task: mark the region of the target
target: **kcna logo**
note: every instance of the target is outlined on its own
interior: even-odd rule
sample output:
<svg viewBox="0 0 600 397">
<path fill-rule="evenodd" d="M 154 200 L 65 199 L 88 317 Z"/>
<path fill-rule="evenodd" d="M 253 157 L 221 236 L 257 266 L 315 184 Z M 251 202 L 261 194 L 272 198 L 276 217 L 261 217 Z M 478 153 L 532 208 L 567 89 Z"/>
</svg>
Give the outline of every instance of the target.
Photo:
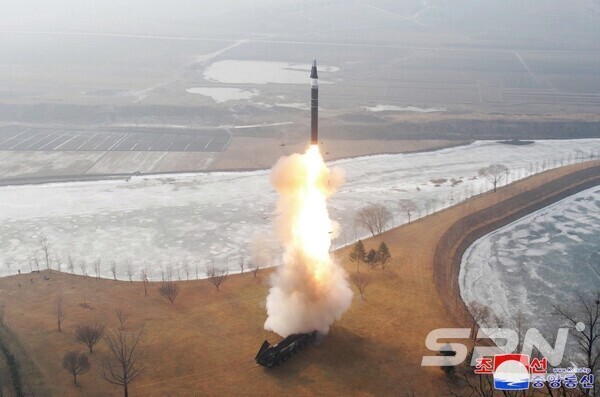
<svg viewBox="0 0 600 397">
<path fill-rule="evenodd" d="M 548 387 L 552 389 L 558 389 L 562 387 L 569 389 L 574 389 L 579 386 L 583 389 L 593 389 L 595 380 L 594 375 L 589 368 L 553 368 L 554 374 L 547 374 L 547 358 L 540 359 L 536 358 L 530 361 L 529 355 L 519 354 L 500 354 L 493 357 L 485 357 L 477 359 L 477 365 L 473 373 L 480 375 L 493 374 L 494 388 L 497 390 L 527 390 L 531 386 L 537 389 Z M 578 378 L 578 374 L 584 375 Z"/>
<path fill-rule="evenodd" d="M 547 362 L 545 358 L 541 360 L 535 359 L 530 363 L 529 356 L 522 354 L 503 354 L 496 355 L 492 358 L 480 358 L 477 369 L 473 372 L 477 374 L 493 374 L 494 382 L 494 388 L 498 390 L 525 390 L 529 389 L 530 383 L 530 374 L 546 373 Z"/>
</svg>

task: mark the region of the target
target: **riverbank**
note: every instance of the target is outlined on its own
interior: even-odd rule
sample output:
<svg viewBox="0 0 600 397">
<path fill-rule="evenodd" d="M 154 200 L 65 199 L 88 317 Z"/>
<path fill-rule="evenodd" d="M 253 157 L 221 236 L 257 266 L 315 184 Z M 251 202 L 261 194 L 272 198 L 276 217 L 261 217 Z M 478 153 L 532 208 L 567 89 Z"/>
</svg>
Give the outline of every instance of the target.
<svg viewBox="0 0 600 397">
<path fill-rule="evenodd" d="M 548 179 L 547 183 L 526 191 L 502 192 L 507 196 L 491 206 L 471 213 L 461 218 L 451 225 L 441 237 L 436 247 L 434 259 L 434 275 L 437 289 L 449 312 L 453 313 L 455 319 L 460 325 L 470 326 L 472 318 L 460 296 L 460 290 L 458 280 L 462 259 L 465 252 L 477 239 L 518 219 L 586 189 L 600 184 L 600 162 L 592 162 L 598 165 L 576 170 L 569 174 L 564 175 L 542 174 L 542 179 Z"/>
</svg>

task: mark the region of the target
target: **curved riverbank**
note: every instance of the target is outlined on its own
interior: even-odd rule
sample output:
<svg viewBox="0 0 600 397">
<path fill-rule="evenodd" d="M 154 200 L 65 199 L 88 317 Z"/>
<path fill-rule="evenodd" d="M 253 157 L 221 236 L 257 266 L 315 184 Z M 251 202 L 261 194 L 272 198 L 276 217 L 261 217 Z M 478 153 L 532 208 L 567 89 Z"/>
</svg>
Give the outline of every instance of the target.
<svg viewBox="0 0 600 397">
<path fill-rule="evenodd" d="M 536 211 L 576 193 L 600 184 L 600 162 L 596 161 L 589 163 L 587 167 L 573 171 L 574 172 L 551 179 L 552 170 L 538 178 L 548 178 L 547 182 L 530 190 L 519 193 L 498 201 L 494 205 L 472 213 L 457 220 L 444 232 L 436 246 L 433 265 L 435 285 L 443 303 L 456 322 L 462 325 L 470 325 L 473 319 L 461 297 L 458 278 L 460 270 L 462 258 L 468 247 L 481 237 L 526 215 Z M 504 193 L 509 193 L 510 185 Z M 502 194 L 500 189 L 497 193 Z"/>
<path fill-rule="evenodd" d="M 511 328 L 536 328 L 544 335 L 555 335 L 564 324 L 563 319 L 555 314 L 554 305 L 560 304 L 563 310 L 573 313 L 578 311 L 577 293 L 587 296 L 597 290 L 600 283 L 600 262 L 592 260 L 591 255 L 600 245 L 600 184 L 570 196 L 516 220 L 478 239 L 467 249 L 462 258 L 459 276 L 460 294 L 465 303 L 476 302 L 489 308 L 489 317 L 480 320 L 480 326 L 493 327 L 499 322 Z M 578 345 L 573 338 L 568 339 L 566 360 L 577 360 Z"/>
</svg>

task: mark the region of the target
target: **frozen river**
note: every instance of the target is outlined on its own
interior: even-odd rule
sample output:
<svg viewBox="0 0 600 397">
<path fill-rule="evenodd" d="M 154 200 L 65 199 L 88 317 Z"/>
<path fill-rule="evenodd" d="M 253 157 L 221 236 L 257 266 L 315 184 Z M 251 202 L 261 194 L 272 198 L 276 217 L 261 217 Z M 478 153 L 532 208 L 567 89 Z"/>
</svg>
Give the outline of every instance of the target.
<svg viewBox="0 0 600 397">
<path fill-rule="evenodd" d="M 493 314 L 509 326 L 514 326 L 519 313 L 526 323 L 525 328 L 536 327 L 547 337 L 555 338 L 557 328 L 564 326 L 563 320 L 554 314 L 553 305 L 558 305 L 571 311 L 576 311 L 577 294 L 590 298 L 592 294 L 600 289 L 600 187 L 597 186 L 567 198 L 480 238 L 466 251 L 463 257 L 459 279 L 462 297 L 465 302 L 477 301 L 489 307 Z M 575 346 L 572 339 L 568 352 L 573 353 Z"/>
<path fill-rule="evenodd" d="M 181 270 L 179 276 L 184 279 L 183 263 L 188 263 L 194 277 L 196 267 L 202 277 L 206 263 L 213 261 L 218 266 L 228 266 L 231 271 L 238 270 L 239 257 L 252 258 L 263 266 L 276 265 L 279 249 L 274 241 L 271 226 L 276 196 L 269 184 L 269 170 L 248 172 L 223 172 L 131 177 L 130 181 L 120 180 L 0 187 L 0 275 L 36 269 L 35 257 L 43 270 L 46 266 L 38 239 L 44 234 L 49 242 L 52 267 L 67 271 L 69 255 L 75 272 L 94 274 L 94 262 L 100 260 L 100 273 L 106 277 L 112 277 L 110 264 L 116 260 L 118 277 L 126 279 L 129 271 L 139 280 L 139 270 L 145 265 L 155 281 L 167 266 Z M 439 209 L 491 188 L 485 181 L 477 177 L 477 170 L 492 163 L 503 163 L 511 169 L 510 181 L 544 169 L 600 154 L 600 139 L 539 141 L 531 145 L 514 146 L 482 140 L 466 146 L 421 153 L 370 156 L 332 162 L 330 166 L 340 168 L 345 172 L 346 182 L 330 201 L 330 215 L 341 224 L 341 232 L 334 245 L 339 246 L 353 242 L 356 238 L 366 236 L 366 231 L 353 225 L 357 210 L 371 203 L 383 203 L 394 213 L 394 226 L 406 221 L 398 206 L 399 199 L 413 199 L 422 204 L 427 199 L 436 199 L 434 207 Z"/>
</svg>

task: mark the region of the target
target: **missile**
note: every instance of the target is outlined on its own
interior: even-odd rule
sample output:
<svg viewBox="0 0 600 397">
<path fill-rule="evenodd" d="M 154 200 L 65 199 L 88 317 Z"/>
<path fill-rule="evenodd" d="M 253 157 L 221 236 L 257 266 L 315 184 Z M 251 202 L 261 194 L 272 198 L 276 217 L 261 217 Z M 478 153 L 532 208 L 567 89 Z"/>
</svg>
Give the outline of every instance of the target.
<svg viewBox="0 0 600 397">
<path fill-rule="evenodd" d="M 311 80 L 311 145 L 318 145 L 318 83 L 317 66 L 316 59 L 314 59 L 311 70 L 310 78 Z"/>
</svg>

